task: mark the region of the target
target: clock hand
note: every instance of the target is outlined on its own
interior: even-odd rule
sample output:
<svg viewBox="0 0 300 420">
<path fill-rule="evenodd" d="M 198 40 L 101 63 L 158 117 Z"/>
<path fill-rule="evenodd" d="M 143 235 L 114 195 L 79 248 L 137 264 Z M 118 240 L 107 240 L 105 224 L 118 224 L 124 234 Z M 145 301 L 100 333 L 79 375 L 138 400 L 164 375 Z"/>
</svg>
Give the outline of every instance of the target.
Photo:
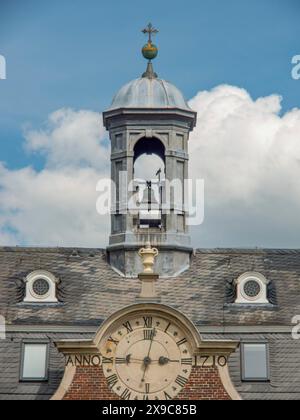
<svg viewBox="0 0 300 420">
<path fill-rule="evenodd" d="M 163 356 L 156 360 L 152 360 L 151 358 L 151 363 L 158 363 L 161 365 L 166 364 L 170 362 L 175 363 L 180 363 L 180 360 L 173 360 Z M 147 358 L 142 359 L 134 358 L 130 358 L 130 362 L 135 362 L 144 363 L 144 364 L 148 362 L 144 360 Z M 126 358 L 127 359 L 128 355 Z M 126 361 L 128 364 L 127 360 Z M 150 364 L 149 362 L 148 364 Z"/>
<path fill-rule="evenodd" d="M 181 361 L 177 360 L 172 360 L 167 357 L 161 356 L 158 360 L 158 361 L 160 365 L 164 365 L 170 362 L 175 362 L 173 363 L 178 362 L 178 363 Z"/>
<path fill-rule="evenodd" d="M 155 328 L 154 328 L 151 335 L 151 339 L 149 349 L 147 356 L 148 359 L 150 354 L 150 353 L 153 342 L 154 336 L 156 335 L 156 331 Z"/>
<path fill-rule="evenodd" d="M 145 378 L 146 371 L 151 362 L 150 356 L 150 352 L 152 347 L 154 337 L 156 333 L 155 327 L 152 331 L 150 344 L 147 356 L 144 359 L 144 369 L 143 376 L 141 382 L 144 382 L 144 378 Z"/>
<path fill-rule="evenodd" d="M 151 358 L 151 363 L 159 363 L 161 366 L 170 362 L 174 363 L 178 363 L 181 361 L 179 360 L 173 360 L 163 356 L 156 360 L 152 360 Z M 145 362 L 146 357 L 145 359 L 132 358 L 131 355 L 127 355 L 125 359 L 126 361 L 126 363 L 132 362 L 147 363 L 147 361 Z"/>
<path fill-rule="evenodd" d="M 131 358 L 131 356 L 129 361 L 132 362 L 144 362 L 145 359 Z M 127 360 L 128 355 L 126 358 L 126 362 Z"/>
</svg>

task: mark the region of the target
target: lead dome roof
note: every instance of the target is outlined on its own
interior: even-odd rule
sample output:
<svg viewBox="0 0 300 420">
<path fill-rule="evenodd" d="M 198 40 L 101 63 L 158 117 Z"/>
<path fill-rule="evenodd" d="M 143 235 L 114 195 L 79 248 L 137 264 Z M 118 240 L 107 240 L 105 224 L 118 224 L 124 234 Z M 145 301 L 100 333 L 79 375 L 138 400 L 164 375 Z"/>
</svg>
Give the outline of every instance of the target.
<svg viewBox="0 0 300 420">
<path fill-rule="evenodd" d="M 116 94 L 109 109 L 110 110 L 121 108 L 177 108 L 190 111 L 192 110 L 188 105 L 179 89 L 171 83 L 159 78 L 143 76 L 143 77 L 134 80 L 124 85 Z"/>
</svg>

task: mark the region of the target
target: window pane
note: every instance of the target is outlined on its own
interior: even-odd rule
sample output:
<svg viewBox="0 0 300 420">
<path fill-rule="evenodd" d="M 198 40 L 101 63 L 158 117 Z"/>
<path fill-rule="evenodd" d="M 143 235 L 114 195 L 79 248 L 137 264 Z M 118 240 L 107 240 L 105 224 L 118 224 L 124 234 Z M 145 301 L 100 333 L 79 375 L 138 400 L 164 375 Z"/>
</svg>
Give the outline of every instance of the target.
<svg viewBox="0 0 300 420">
<path fill-rule="evenodd" d="M 44 379 L 46 376 L 46 370 L 47 348 L 47 344 L 24 344 L 24 354 L 23 371 L 22 378 L 24 379 L 28 378 L 29 379 Z"/>
<path fill-rule="evenodd" d="M 267 352 L 267 348 L 266 344 L 244 344 L 244 379 L 249 380 L 253 379 L 257 379 L 268 380 Z"/>
</svg>

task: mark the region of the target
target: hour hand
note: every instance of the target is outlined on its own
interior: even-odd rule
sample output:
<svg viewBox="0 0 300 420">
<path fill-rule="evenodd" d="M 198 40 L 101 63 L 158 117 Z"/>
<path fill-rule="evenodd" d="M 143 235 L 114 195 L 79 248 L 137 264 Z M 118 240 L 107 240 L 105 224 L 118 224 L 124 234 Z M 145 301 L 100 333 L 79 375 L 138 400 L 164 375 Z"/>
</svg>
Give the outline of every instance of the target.
<svg viewBox="0 0 300 420">
<path fill-rule="evenodd" d="M 169 359 L 167 357 L 161 356 L 158 361 L 159 365 L 164 365 L 168 363 Z"/>
<path fill-rule="evenodd" d="M 169 363 L 170 362 L 179 362 L 179 360 L 172 360 L 167 357 L 161 356 L 158 361 L 159 365 L 165 365 Z"/>
<path fill-rule="evenodd" d="M 131 354 L 128 354 L 125 358 L 126 364 L 129 364 L 131 360 Z"/>
</svg>

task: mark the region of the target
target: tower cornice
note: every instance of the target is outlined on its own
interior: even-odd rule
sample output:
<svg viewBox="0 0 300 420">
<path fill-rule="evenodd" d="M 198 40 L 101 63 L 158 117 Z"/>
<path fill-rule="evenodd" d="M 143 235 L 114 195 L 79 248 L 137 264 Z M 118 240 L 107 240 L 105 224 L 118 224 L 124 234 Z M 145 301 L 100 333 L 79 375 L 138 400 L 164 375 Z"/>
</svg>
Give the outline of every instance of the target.
<svg viewBox="0 0 300 420">
<path fill-rule="evenodd" d="M 132 122 L 137 121 L 141 123 L 144 117 L 147 121 L 152 118 L 158 123 L 165 119 L 170 119 L 174 118 L 177 120 L 183 120 L 187 122 L 191 131 L 196 126 L 197 118 L 197 114 L 195 111 L 176 108 L 120 108 L 116 109 L 110 110 L 103 112 L 103 123 L 106 128 L 109 129 L 111 124 L 111 121 L 114 120 L 122 119 L 128 123 L 132 120 Z"/>
</svg>

